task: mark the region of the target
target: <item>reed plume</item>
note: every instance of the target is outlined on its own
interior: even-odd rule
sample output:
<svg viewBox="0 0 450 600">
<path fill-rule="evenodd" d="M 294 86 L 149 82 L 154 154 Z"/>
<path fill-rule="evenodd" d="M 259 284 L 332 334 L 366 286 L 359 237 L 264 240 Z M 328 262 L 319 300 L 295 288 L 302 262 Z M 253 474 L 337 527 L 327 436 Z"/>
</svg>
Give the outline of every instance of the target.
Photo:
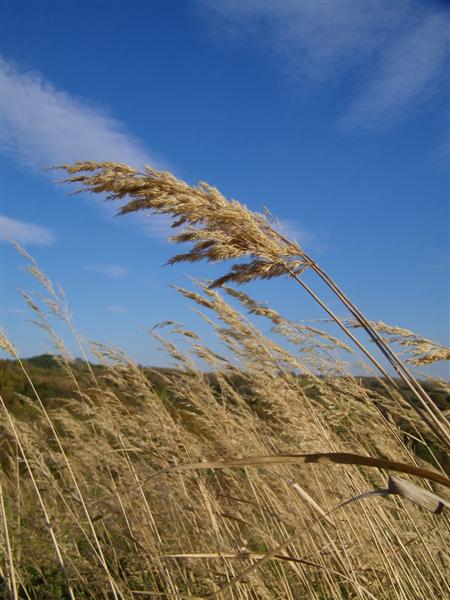
<svg viewBox="0 0 450 600">
<path fill-rule="evenodd" d="M 393 388 L 398 389 L 397 384 L 382 364 L 350 330 L 322 299 L 308 286 L 301 276 L 306 269 L 311 269 L 339 299 L 355 320 L 365 331 L 400 378 L 405 382 L 415 399 L 411 405 L 420 415 L 443 446 L 450 449 L 450 428 L 448 422 L 425 390 L 382 337 L 378 331 L 324 270 L 296 242 L 286 239 L 271 223 L 268 215 L 251 211 L 244 205 L 235 200 L 229 200 L 214 187 L 204 182 L 191 186 L 169 173 L 148 167 L 142 172 L 121 163 L 88 161 L 58 166 L 70 175 L 64 182 L 82 184 L 77 192 L 88 191 L 95 193 L 105 193 L 108 201 L 132 198 L 118 210 L 120 215 L 148 210 L 153 213 L 172 216 L 172 227 L 184 226 L 183 230 L 170 238 L 173 242 L 193 244 L 189 251 L 176 255 L 169 260 L 169 265 L 183 261 L 194 262 L 202 260 L 221 262 L 229 260 L 250 259 L 245 262 L 237 262 L 221 277 L 212 282 L 211 287 L 218 287 L 228 283 L 245 283 L 259 278 L 268 279 L 288 274 L 299 283 L 327 313 L 370 361 L 384 376 Z"/>
<path fill-rule="evenodd" d="M 186 226 L 181 232 L 171 237 L 171 241 L 181 243 L 189 242 L 193 244 L 189 252 L 176 255 L 169 260 L 169 265 L 184 261 L 195 262 L 202 260 L 213 262 L 250 258 L 250 262 L 234 265 L 230 271 L 220 278 L 212 282 L 212 287 L 217 287 L 226 282 L 242 283 L 259 278 L 268 279 L 292 272 L 301 273 L 307 266 L 302 249 L 298 245 L 283 240 L 272 226 L 266 214 L 253 212 L 235 200 L 228 200 L 217 189 L 204 182 L 191 186 L 167 172 L 157 171 L 149 167 L 142 173 L 125 165 L 114 163 L 77 162 L 73 166 L 63 164 L 61 168 L 74 175 L 64 181 L 82 184 L 82 189 L 97 193 L 107 192 L 107 200 L 117 200 L 130 196 L 132 200 L 120 208 L 119 215 L 145 210 L 155 213 L 169 215 L 173 218 L 172 227 Z"/>
<path fill-rule="evenodd" d="M 426 338 L 405 328 L 389 325 L 377 320 L 377 322 L 371 322 L 372 327 L 379 332 L 390 342 L 402 346 L 409 355 L 405 362 L 416 366 L 427 365 L 440 361 L 450 361 L 450 348 L 441 344 L 437 341 Z M 349 326 L 356 328 L 362 327 L 357 321 L 350 321 Z"/>
</svg>

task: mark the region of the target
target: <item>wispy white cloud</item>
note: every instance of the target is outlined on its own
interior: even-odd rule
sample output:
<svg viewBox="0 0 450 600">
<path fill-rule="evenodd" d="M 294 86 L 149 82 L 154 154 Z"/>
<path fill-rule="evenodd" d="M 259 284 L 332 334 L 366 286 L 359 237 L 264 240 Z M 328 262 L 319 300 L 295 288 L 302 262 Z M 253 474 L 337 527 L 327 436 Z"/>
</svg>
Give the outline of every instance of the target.
<svg viewBox="0 0 450 600">
<path fill-rule="evenodd" d="M 384 51 L 373 76 L 366 82 L 363 90 L 350 106 L 342 121 L 343 126 L 388 124 L 394 120 L 403 118 L 406 113 L 420 107 L 427 98 L 435 92 L 441 79 L 449 81 L 445 70 L 449 55 L 450 31 L 450 21 L 440 13 L 427 15 L 419 24 L 398 40 L 396 44 Z"/>
<path fill-rule="evenodd" d="M 318 241 L 317 235 L 303 227 L 303 225 L 294 219 L 282 218 L 281 219 L 277 219 L 273 225 L 279 232 L 287 238 L 297 242 L 302 247 L 307 250 L 319 250 L 321 246 Z"/>
<path fill-rule="evenodd" d="M 227 38 L 251 40 L 276 64 L 278 69 L 299 83 L 303 92 L 344 80 L 351 91 L 349 97 L 353 96 L 341 119 L 341 124 L 347 127 L 386 124 L 405 117 L 440 87 L 449 84 L 446 69 L 449 57 L 450 26 L 449 13 L 444 3 L 409 0 L 388 3 L 382 0 L 367 2 L 355 2 L 351 0 L 322 0 L 318 2 L 297 0 L 254 0 L 250 2 L 235 0 L 204 0 L 201 4 L 216 34 L 221 31 Z"/>
<path fill-rule="evenodd" d="M 384 3 L 379 0 L 373 0 L 367 3 L 348 0 L 322 0 L 318 2 L 307 2 L 299 0 L 254 0 L 250 2 L 242 2 L 238 0 L 205 0 L 201 3 L 209 11 L 211 16 L 220 18 L 222 29 L 225 35 L 237 38 L 243 34 L 267 49 L 272 56 L 275 51 L 278 65 L 280 57 L 287 61 L 290 70 L 294 71 L 297 75 L 318 81 L 327 80 L 332 73 L 347 68 L 349 62 L 361 59 L 353 52 L 356 46 L 365 57 L 380 40 L 386 35 L 398 13 L 395 6 L 390 9 L 391 15 L 389 19 L 380 18 Z M 218 31 L 216 20 L 214 31 Z"/>
<path fill-rule="evenodd" d="M 48 228 L 32 223 L 19 220 L 0 214 L 0 240 L 6 242 L 13 240 L 24 246 L 30 245 L 43 246 L 47 246 L 53 244 L 56 239 L 54 233 Z"/>
<path fill-rule="evenodd" d="M 123 313 L 127 312 L 127 309 L 124 307 L 117 305 L 112 305 L 107 307 L 107 310 L 111 312 L 118 313 Z"/>
<path fill-rule="evenodd" d="M 87 265 L 84 270 L 99 274 L 112 279 L 116 279 L 124 277 L 127 273 L 126 267 L 120 265 L 112 264 L 100 264 L 96 265 Z"/>
<path fill-rule="evenodd" d="M 93 106 L 87 101 L 73 96 L 52 86 L 38 74 L 21 70 L 12 62 L 0 57 L 0 74 L 2 101 L 2 149 L 13 154 L 28 165 L 39 168 L 78 160 L 117 161 L 124 162 L 138 167 L 145 163 L 154 164 L 143 145 L 130 134 L 122 123 L 108 115 L 104 110 Z"/>
</svg>

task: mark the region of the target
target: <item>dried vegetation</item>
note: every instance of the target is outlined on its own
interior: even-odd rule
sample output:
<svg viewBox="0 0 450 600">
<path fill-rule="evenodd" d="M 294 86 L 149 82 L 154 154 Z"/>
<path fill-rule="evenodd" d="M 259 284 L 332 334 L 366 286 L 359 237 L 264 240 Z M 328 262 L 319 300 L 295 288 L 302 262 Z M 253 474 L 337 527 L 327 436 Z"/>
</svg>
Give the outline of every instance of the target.
<svg viewBox="0 0 450 600">
<path fill-rule="evenodd" d="M 204 183 L 192 188 L 171 175 L 150 170 L 142 173 L 115 163 L 82 163 L 64 168 L 83 189 L 109 193 L 109 200 L 132 197 L 120 213 L 146 209 L 171 215 L 183 230 L 173 239 L 193 244 L 188 252 L 175 256 L 171 261 L 236 261 L 230 270 L 215 282 L 197 282 L 195 289 L 176 288 L 195 304 L 198 314 L 211 326 L 223 348 L 222 354 L 203 345 L 197 334 L 170 320 L 150 331 L 174 359 L 176 370 L 152 371 L 139 366 L 121 352 L 98 343 L 81 342 L 72 324 L 65 299 L 30 256 L 23 254 L 42 292 L 23 295 L 37 323 L 53 341 L 59 365 L 73 385 L 72 398 L 44 400 L 30 379 L 30 396 L 17 397 L 15 403 L 2 398 L 0 520 L 2 534 L 1 593 L 8 598 L 182 598 L 287 599 L 448 598 L 449 540 L 448 485 L 445 468 L 449 434 L 445 405 L 434 402 L 430 388 L 417 380 L 393 350 L 398 343 L 416 365 L 448 358 L 448 350 L 407 331 L 368 321 L 328 276 L 298 245 L 283 238 L 265 215 L 256 214 Z M 228 284 L 284 275 L 294 279 L 324 308 L 342 336 L 316 324 L 294 322 Z M 334 291 L 353 320 L 337 317 L 301 277 L 308 268 Z M 55 318 L 66 325 L 81 350 L 96 357 L 98 365 L 73 361 L 54 325 Z M 371 382 L 351 374 L 346 361 L 358 348 L 378 373 Z M 0 346 L 26 369 L 13 345 L 2 335 Z M 375 344 L 378 356 L 352 331 L 356 325 Z M 449 397 L 445 382 L 434 381 L 433 386 Z"/>
</svg>

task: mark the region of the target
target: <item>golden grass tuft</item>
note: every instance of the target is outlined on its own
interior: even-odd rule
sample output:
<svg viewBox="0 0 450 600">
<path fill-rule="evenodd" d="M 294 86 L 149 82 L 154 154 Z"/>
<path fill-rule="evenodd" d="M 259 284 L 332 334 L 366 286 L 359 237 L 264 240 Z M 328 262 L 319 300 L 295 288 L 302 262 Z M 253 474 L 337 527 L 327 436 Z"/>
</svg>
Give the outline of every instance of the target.
<svg viewBox="0 0 450 600">
<path fill-rule="evenodd" d="M 84 342 L 74 327 L 65 297 L 28 254 L 21 252 L 40 290 L 22 295 L 38 326 L 45 331 L 56 352 L 58 374 L 70 391 L 69 397 L 44 397 L 12 343 L 1 334 L 0 346 L 12 355 L 30 393 L 20 395 L 1 390 L 0 461 L 0 524 L 3 545 L 0 560 L 0 595 L 9 599 L 130 599 L 150 597 L 314 600 L 448 598 L 449 540 L 446 413 L 431 397 L 431 388 L 416 380 L 381 335 L 413 340 L 407 332 L 368 321 L 320 267 L 299 246 L 281 237 L 266 216 L 256 214 L 206 184 L 190 186 L 169 174 L 148 169 L 143 173 L 116 163 L 79 163 L 63 167 L 82 188 L 109 194 L 109 199 L 132 198 L 121 210 L 122 214 L 143 209 L 173 215 L 175 225 L 187 226 L 174 240 L 193 244 L 190 250 L 172 260 L 243 260 L 214 282 L 198 282 L 196 289 L 175 288 L 192 302 L 199 317 L 209 324 L 222 349 L 207 348 L 197 334 L 173 319 L 149 330 L 174 360 L 174 369 L 142 368 L 120 351 L 96 342 Z M 298 323 L 225 283 L 282 275 L 290 276 L 318 301 L 346 337 L 342 338 L 309 324 Z M 355 323 L 338 317 L 300 277 L 306 267 L 325 282 L 380 351 L 381 358 L 373 355 L 350 331 Z M 352 375 L 347 359 L 352 360 L 355 345 L 379 371 L 378 377 L 365 378 Z M 57 318 L 78 345 L 81 356 L 95 356 L 96 364 L 73 359 L 50 317 Z M 417 349 L 427 350 L 412 333 Z"/>
</svg>

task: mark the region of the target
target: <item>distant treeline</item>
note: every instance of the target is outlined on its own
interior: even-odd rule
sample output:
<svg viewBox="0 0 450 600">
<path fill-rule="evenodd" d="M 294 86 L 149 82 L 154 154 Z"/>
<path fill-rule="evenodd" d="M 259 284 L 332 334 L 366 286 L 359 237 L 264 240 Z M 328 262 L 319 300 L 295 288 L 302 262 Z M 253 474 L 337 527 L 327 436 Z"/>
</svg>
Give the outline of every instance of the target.
<svg viewBox="0 0 450 600">
<path fill-rule="evenodd" d="M 70 363 L 70 373 L 59 356 L 48 354 L 43 354 L 33 357 L 20 359 L 29 377 L 16 359 L 0 359 L 0 393 L 9 406 L 22 395 L 33 399 L 34 394 L 33 387 L 43 401 L 60 398 L 76 398 L 76 389 L 72 375 L 82 381 L 89 377 L 91 370 L 97 378 L 107 374 L 108 367 L 94 363 L 87 364 L 83 359 L 77 358 Z M 178 369 L 145 366 L 138 367 L 143 370 L 151 384 L 165 395 L 167 378 L 176 378 L 179 373 Z M 450 410 L 450 395 L 447 390 L 441 388 L 435 383 L 421 381 L 424 387 L 441 410 Z M 365 376 L 358 378 L 367 389 L 374 393 L 374 399 L 378 393 L 384 396 L 383 383 L 380 379 Z M 312 380 L 307 376 L 299 376 L 299 380 L 310 396 L 315 397 L 315 390 Z M 240 392 L 245 394 L 246 380 L 245 374 L 240 378 L 235 373 L 231 378 L 231 383 L 239 388 Z M 410 394 L 405 386 L 401 381 L 396 381 L 404 394 Z M 214 372 L 204 374 L 214 385 Z"/>
</svg>

